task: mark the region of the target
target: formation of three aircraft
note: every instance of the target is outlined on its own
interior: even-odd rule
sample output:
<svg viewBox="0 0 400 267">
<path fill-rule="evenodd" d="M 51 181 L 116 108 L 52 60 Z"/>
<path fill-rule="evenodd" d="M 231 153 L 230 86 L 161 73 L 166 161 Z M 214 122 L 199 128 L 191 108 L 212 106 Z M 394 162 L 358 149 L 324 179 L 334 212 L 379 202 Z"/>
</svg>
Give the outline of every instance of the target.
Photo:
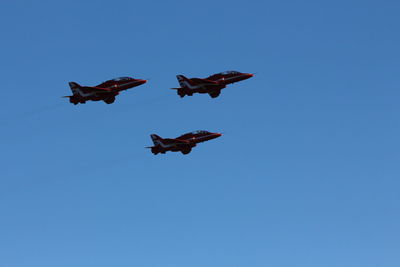
<svg viewBox="0 0 400 267">
<path fill-rule="evenodd" d="M 113 103 L 117 95 L 122 91 L 144 84 L 148 80 L 136 79 L 129 77 L 121 77 L 106 81 L 96 86 L 82 86 L 74 82 L 69 83 L 73 95 L 69 96 L 65 96 L 69 101 L 75 105 L 79 103 L 83 104 L 87 101 L 103 101 L 108 104 Z M 180 86 L 179 88 L 170 88 L 176 90 L 179 97 L 191 96 L 195 93 L 209 94 L 213 98 L 219 97 L 222 89 L 229 84 L 241 81 L 253 77 L 253 74 L 247 73 L 243 73 L 236 71 L 227 71 L 212 75 L 206 78 L 187 78 L 182 75 L 176 75 Z M 217 133 L 213 133 L 206 131 L 194 131 L 180 136 L 174 139 L 162 138 L 155 134 L 150 135 L 155 146 L 149 147 L 154 155 L 160 153 L 164 154 L 168 151 L 179 152 L 186 154 L 190 153 L 192 148 L 198 143 L 206 141 L 220 137 L 223 134 Z"/>
</svg>

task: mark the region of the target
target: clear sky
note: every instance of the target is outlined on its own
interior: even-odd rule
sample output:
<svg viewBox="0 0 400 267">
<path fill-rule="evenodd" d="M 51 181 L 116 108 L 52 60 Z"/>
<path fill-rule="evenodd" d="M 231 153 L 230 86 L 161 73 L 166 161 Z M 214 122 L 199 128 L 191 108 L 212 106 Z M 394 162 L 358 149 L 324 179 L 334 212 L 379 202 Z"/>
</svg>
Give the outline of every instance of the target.
<svg viewBox="0 0 400 267">
<path fill-rule="evenodd" d="M 400 267 L 400 122 L 400 33 L 400 1 L 310 1 L 210 1 L 5 1 L 0 2 L 1 129 L 0 168 L 0 267 L 106 267 L 110 266 L 173 267 Z M 117 76 L 131 76 L 150 80 L 147 84 L 122 93 L 111 106 L 97 101 L 75 106 L 60 96 L 70 95 L 69 80 L 91 86 Z M 255 77 L 225 88 L 218 99 L 212 99 L 206 94 L 180 99 L 170 88 L 178 85 L 175 75 L 202 77 L 226 70 L 256 73 Z M 199 145 L 188 155 L 173 153 L 154 156 L 145 147 L 152 144 L 149 134 L 156 133 L 164 137 L 174 137 L 193 130 L 206 130 L 226 133 L 222 137 Z"/>
</svg>

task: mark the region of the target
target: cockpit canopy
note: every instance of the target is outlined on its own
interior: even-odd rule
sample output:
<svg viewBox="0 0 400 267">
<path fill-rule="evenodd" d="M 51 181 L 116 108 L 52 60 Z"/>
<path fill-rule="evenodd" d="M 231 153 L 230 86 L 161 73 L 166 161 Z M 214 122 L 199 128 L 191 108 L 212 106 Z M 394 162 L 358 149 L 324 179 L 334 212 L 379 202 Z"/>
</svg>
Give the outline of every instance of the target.
<svg viewBox="0 0 400 267">
<path fill-rule="evenodd" d="M 190 133 L 193 134 L 207 134 L 210 132 L 202 130 L 197 130 Z"/>
<path fill-rule="evenodd" d="M 225 71 L 218 74 L 224 75 L 233 74 L 240 74 L 240 72 L 236 71 Z"/>
<path fill-rule="evenodd" d="M 112 81 L 123 81 L 132 80 L 132 78 L 130 77 L 120 77 L 112 79 Z"/>
</svg>

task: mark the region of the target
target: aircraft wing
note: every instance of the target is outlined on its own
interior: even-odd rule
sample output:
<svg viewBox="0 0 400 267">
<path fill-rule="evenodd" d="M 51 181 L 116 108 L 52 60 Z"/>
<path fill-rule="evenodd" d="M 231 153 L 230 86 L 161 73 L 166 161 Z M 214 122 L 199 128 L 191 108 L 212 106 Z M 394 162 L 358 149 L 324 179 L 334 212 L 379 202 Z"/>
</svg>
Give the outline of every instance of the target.
<svg viewBox="0 0 400 267">
<path fill-rule="evenodd" d="M 205 84 L 203 83 L 212 84 L 216 84 L 218 83 L 210 80 L 197 78 L 191 78 L 193 79 L 189 79 L 193 82 L 197 84 Z"/>
<path fill-rule="evenodd" d="M 176 139 L 172 139 L 166 138 L 168 139 L 163 139 L 163 143 L 169 144 L 184 145 L 188 145 L 189 143 L 188 141 Z"/>
<path fill-rule="evenodd" d="M 106 93 L 111 92 L 111 90 L 106 88 L 94 87 L 93 87 L 84 86 L 79 89 L 83 91 L 83 93 Z"/>
</svg>

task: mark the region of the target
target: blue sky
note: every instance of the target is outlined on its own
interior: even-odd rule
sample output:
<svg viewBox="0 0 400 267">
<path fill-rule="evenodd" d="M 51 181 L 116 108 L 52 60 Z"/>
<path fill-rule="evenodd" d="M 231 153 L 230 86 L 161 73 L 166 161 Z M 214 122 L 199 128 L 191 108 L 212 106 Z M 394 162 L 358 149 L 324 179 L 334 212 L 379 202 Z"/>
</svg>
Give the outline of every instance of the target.
<svg viewBox="0 0 400 267">
<path fill-rule="evenodd" d="M 388 267 L 400 265 L 399 195 L 400 175 L 399 72 L 400 68 L 399 1 L 200 1 L 3 1 L 0 5 L 2 96 L 0 118 L 2 123 L 0 163 L 0 267 L 94 266 L 237 267 L 292 266 L 303 267 Z M 68 81 L 92 85 L 118 76 L 130 76 L 151 80 L 147 84 L 122 93 L 113 105 L 96 102 L 73 106 L 59 96 L 69 95 Z M 226 69 L 257 73 L 254 78 L 229 86 L 216 100 L 202 94 L 181 99 L 169 88 L 178 86 L 175 75 L 182 74 L 192 77 L 204 77 Z M 196 129 L 225 132 L 225 136 L 197 146 L 187 157 L 177 153 L 155 156 L 143 147 L 151 145 L 150 133 L 171 138 Z"/>
</svg>

